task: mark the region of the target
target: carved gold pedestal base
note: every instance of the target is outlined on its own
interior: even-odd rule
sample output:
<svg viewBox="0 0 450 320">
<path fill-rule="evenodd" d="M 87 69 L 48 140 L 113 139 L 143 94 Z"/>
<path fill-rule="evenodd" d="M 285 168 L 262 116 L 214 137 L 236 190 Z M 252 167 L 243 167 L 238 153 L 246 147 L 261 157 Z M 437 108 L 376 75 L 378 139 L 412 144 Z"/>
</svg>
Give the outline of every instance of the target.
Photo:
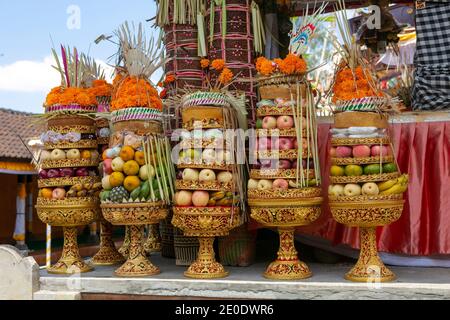
<svg viewBox="0 0 450 320">
<path fill-rule="evenodd" d="M 184 274 L 186 277 L 198 279 L 205 279 L 222 278 L 228 276 L 228 272 L 226 272 L 223 266 L 219 263 L 216 260 L 213 246 L 215 238 L 211 237 L 199 237 L 199 250 L 197 260 L 193 263 L 192 263 L 188 269 Z"/>
<path fill-rule="evenodd" d="M 160 225 L 157 224 L 153 225 L 149 225 L 148 233 L 148 237 L 145 243 L 144 248 L 145 251 L 148 255 L 155 252 L 160 252 L 161 250 L 161 237 L 159 231 L 159 226 Z"/>
<path fill-rule="evenodd" d="M 77 240 L 77 227 L 64 227 L 64 243 L 62 255 L 58 262 L 54 265 L 47 269 L 48 273 L 53 274 L 71 274 L 90 272 L 94 268 L 85 263 L 80 255 Z"/>
<path fill-rule="evenodd" d="M 144 226 L 127 226 L 128 231 L 129 229 L 130 241 L 128 259 L 120 268 L 115 271 L 115 274 L 120 277 L 139 277 L 155 275 L 160 273 L 160 269 L 151 263 L 146 256 L 143 245 L 144 245 Z"/>
<path fill-rule="evenodd" d="M 123 263 L 125 259 L 118 251 L 115 246 L 114 242 L 112 239 L 112 225 L 104 220 L 101 222 L 100 245 L 100 249 L 98 253 L 93 257 L 92 261 L 94 265 L 104 266 L 109 265 L 113 265 Z"/>
<path fill-rule="evenodd" d="M 376 240 L 376 228 L 374 227 L 365 228 L 361 227 L 360 230 L 360 241 L 361 245 L 359 259 L 355 266 L 345 275 L 345 279 L 356 282 L 387 282 L 392 281 L 396 278 L 395 274 L 386 267 L 380 258 L 378 254 Z"/>
<path fill-rule="evenodd" d="M 125 231 L 124 240 L 121 248 L 118 250 L 121 255 L 126 259 L 127 258 L 129 253 L 130 239 L 129 227 L 127 226 L 125 226 Z"/>
<path fill-rule="evenodd" d="M 305 279 L 311 277 L 312 273 L 306 264 L 298 259 L 298 254 L 295 248 L 294 239 L 294 228 L 278 228 L 280 239 L 280 245 L 277 259 L 269 265 L 263 276 L 269 279 L 284 280 L 296 280 Z"/>
</svg>

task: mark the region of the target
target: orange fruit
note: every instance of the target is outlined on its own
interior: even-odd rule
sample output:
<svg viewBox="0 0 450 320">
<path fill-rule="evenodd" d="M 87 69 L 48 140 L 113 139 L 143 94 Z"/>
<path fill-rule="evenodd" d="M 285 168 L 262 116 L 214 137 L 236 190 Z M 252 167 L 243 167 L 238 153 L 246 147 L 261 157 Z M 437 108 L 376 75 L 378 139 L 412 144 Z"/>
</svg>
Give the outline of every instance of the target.
<svg viewBox="0 0 450 320">
<path fill-rule="evenodd" d="M 107 154 L 106 156 L 106 151 L 108 150 L 104 150 L 102 154 L 102 159 L 104 160 L 108 159 Z"/>
<path fill-rule="evenodd" d="M 123 173 L 121 172 L 114 172 L 110 175 L 109 180 L 111 187 L 118 187 L 122 185 L 124 181 L 125 177 Z"/>
<path fill-rule="evenodd" d="M 139 177 L 135 176 L 129 176 L 125 178 L 124 183 L 124 187 L 127 191 L 131 192 L 140 186 L 141 181 L 140 181 Z"/>
<path fill-rule="evenodd" d="M 130 160 L 125 163 L 123 167 L 123 172 L 128 176 L 134 176 L 138 174 L 140 169 L 138 162 L 137 162 L 134 160 Z"/>
<path fill-rule="evenodd" d="M 81 158 L 84 159 L 90 159 L 91 157 L 91 152 L 88 150 L 83 150 L 81 153 Z"/>
<path fill-rule="evenodd" d="M 145 157 L 144 152 L 140 151 L 136 151 L 134 156 L 134 160 L 141 166 L 145 165 Z"/>
<path fill-rule="evenodd" d="M 52 199 L 53 190 L 50 188 L 43 188 L 42 190 L 41 188 L 41 193 L 42 197 L 48 199 Z"/>
<path fill-rule="evenodd" d="M 119 156 L 126 162 L 134 159 L 135 152 L 133 148 L 129 146 L 124 146 L 121 150 Z"/>
</svg>

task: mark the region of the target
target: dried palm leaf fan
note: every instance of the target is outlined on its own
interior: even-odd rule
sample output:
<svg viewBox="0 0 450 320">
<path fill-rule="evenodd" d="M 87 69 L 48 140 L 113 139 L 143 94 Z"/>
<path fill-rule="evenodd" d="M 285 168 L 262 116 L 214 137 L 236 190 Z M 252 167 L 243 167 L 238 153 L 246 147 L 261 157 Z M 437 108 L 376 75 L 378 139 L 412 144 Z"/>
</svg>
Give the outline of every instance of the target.
<svg viewBox="0 0 450 320">
<path fill-rule="evenodd" d="M 128 260 L 115 272 L 117 276 L 146 276 L 159 273 L 159 269 L 149 262 L 146 257 L 143 242 L 144 225 L 157 224 L 167 216 L 167 208 L 171 205 L 174 192 L 174 179 L 175 173 L 171 160 L 169 142 L 167 137 L 163 133 L 161 119 L 163 106 L 157 91 L 148 79 L 165 61 L 163 51 L 157 48 L 154 39 L 147 40 L 141 23 L 137 28 L 126 23 L 117 30 L 116 34 L 119 40 L 120 48 L 118 61 L 123 65 L 119 67 L 124 73 L 124 77 L 118 80 L 117 87 L 111 105 L 112 112 L 113 134 L 109 148 L 104 155 L 114 161 L 124 162 L 123 169 L 119 168 L 110 175 L 111 190 L 104 190 L 101 207 L 105 218 L 114 225 L 128 225 L 130 241 Z"/>
<path fill-rule="evenodd" d="M 90 92 L 84 81 L 89 72 L 86 66 L 80 58 L 79 51 L 75 48 L 65 47 L 61 44 L 61 60 L 54 48 L 52 48 L 52 53 L 54 57 L 56 65 L 51 67 L 58 71 L 61 77 L 61 86 L 53 88 L 47 96 L 44 106 L 46 112 L 45 117 L 51 117 L 62 114 L 85 113 L 95 112 L 96 104 L 95 98 Z"/>
</svg>

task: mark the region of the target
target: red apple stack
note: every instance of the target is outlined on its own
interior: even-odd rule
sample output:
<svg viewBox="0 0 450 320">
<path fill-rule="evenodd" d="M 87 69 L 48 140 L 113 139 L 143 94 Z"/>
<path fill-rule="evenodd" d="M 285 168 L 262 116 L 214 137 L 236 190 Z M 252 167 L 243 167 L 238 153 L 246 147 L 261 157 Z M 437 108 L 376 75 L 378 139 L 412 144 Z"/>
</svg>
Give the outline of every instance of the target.
<svg viewBox="0 0 450 320">
<path fill-rule="evenodd" d="M 256 140 L 254 148 L 249 148 L 255 150 L 253 168 L 251 172 L 251 178 L 248 183 L 248 190 L 280 190 L 297 189 L 302 186 L 298 184 L 297 175 L 297 170 L 303 170 L 305 175 L 305 182 L 304 187 L 309 186 L 317 186 L 314 174 L 314 165 L 311 152 L 308 153 L 308 147 L 311 151 L 313 145 L 304 133 L 300 138 L 297 134 L 293 112 L 291 107 L 280 107 L 285 102 L 279 101 L 278 107 L 275 101 L 270 101 L 271 104 L 267 104 L 259 107 L 257 112 L 258 118 L 256 132 Z M 305 133 L 307 125 L 305 117 L 299 117 L 299 121 L 298 126 L 302 125 Z M 300 149 L 302 153 L 301 158 L 297 160 Z"/>
<path fill-rule="evenodd" d="M 250 160 L 252 167 L 248 184 L 248 200 L 251 211 L 251 217 L 259 223 L 266 227 L 277 228 L 280 236 L 280 246 L 277 259 L 268 266 L 264 275 L 268 279 L 295 280 L 307 278 L 312 274 L 307 265 L 298 259 L 295 249 L 294 238 L 295 228 L 311 224 L 321 215 L 320 206 L 322 202 L 318 158 L 317 143 L 315 139 L 316 117 L 313 103 L 306 103 L 305 98 L 307 94 L 312 95 L 311 88 L 305 79 L 300 77 L 293 82 L 291 78 L 274 78 L 273 82 L 281 84 L 276 86 L 270 79 L 268 84 L 260 83 L 260 94 L 263 100 L 258 104 L 257 114 L 258 118 L 255 137 L 254 146 L 250 145 Z M 293 96 L 293 92 L 303 92 L 302 97 Z"/>
</svg>

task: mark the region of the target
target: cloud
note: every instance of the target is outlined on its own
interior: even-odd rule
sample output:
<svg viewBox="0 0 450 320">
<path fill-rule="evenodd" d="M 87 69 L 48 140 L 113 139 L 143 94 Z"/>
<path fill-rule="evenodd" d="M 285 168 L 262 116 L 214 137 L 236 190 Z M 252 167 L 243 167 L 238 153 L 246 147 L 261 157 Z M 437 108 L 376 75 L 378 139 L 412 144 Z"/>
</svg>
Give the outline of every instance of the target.
<svg viewBox="0 0 450 320">
<path fill-rule="evenodd" d="M 60 77 L 57 71 L 52 66 L 54 62 L 53 57 L 49 56 L 40 61 L 29 61 L 25 60 L 21 61 L 17 61 L 8 65 L 0 65 L 0 91 L 13 92 L 25 92 L 29 93 L 34 92 L 49 92 L 51 88 L 58 86 L 60 83 Z M 97 61 L 105 70 L 107 80 L 111 80 L 110 77 L 114 68 L 107 65 L 104 61 L 99 60 Z"/>
<path fill-rule="evenodd" d="M 41 61 L 17 61 L 8 65 L 0 65 L 0 91 L 19 92 L 43 92 L 48 91 L 59 84 L 60 78 L 57 72 L 52 67 L 53 60 L 50 56 Z"/>
</svg>

